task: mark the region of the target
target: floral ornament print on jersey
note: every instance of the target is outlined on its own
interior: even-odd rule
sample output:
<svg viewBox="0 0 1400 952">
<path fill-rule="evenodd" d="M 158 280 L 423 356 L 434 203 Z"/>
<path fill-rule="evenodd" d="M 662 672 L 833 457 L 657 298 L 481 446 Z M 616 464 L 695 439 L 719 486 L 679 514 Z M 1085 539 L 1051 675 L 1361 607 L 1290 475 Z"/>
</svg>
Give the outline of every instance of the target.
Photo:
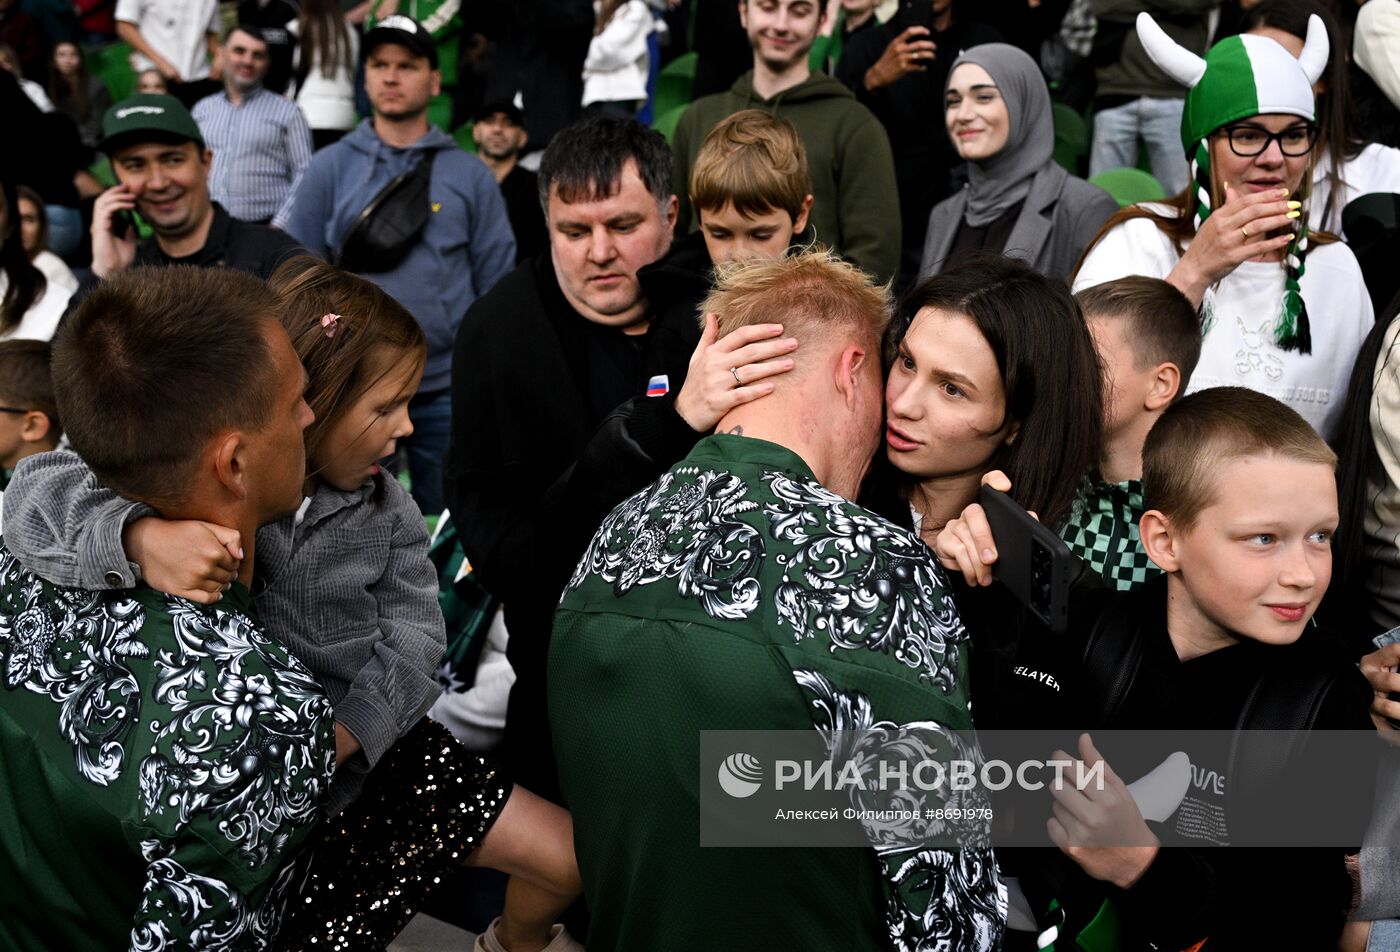
<svg viewBox="0 0 1400 952">
<path fill-rule="evenodd" d="M 762 596 L 759 572 L 766 557 L 783 567 L 783 580 L 770 594 L 779 623 L 792 627 L 795 642 L 823 635 L 831 650 L 877 651 L 890 656 L 948 695 L 958 688 L 959 644 L 967 638 L 940 570 L 915 536 L 861 509 L 812 480 L 770 470 L 761 475 L 762 489 L 737 475 L 682 465 L 623 503 L 607 517 L 571 577 L 565 595 L 594 573 L 611 585 L 618 598 L 641 586 L 674 579 L 681 598 L 696 599 L 710 617 L 729 620 L 749 618 L 759 609 Z"/>
<path fill-rule="evenodd" d="M 313 733 L 322 720 L 333 717 L 329 704 L 309 672 L 297 665 L 278 671 L 276 690 L 265 672 L 245 673 L 245 661 L 251 657 L 265 660 L 270 641 L 242 615 L 216 612 L 212 615 L 193 603 L 171 597 L 166 599 L 181 655 L 162 651 L 156 661 L 156 699 L 169 707 L 169 720 L 153 719 L 154 744 L 170 753 L 154 750 L 141 763 L 141 793 L 148 816 L 156 818 L 171 810 L 182 826 L 199 813 L 214 820 L 251 869 L 284 850 L 289 828 L 313 822 L 323 790 L 319 782 L 326 764 L 317 762 Z M 206 673 L 208 660 L 217 661 L 217 681 L 209 685 Z"/>
<path fill-rule="evenodd" d="M 0 653 L 4 654 L 3 685 L 10 690 L 21 687 L 47 696 L 59 704 L 59 730 L 72 747 L 78 772 L 84 780 L 104 786 L 114 781 L 126 766 L 127 741 L 140 719 L 140 691 L 129 661 L 148 657 L 148 649 L 137 637 L 145 622 L 145 612 L 136 601 L 106 598 L 103 594 L 55 587 L 52 600 L 43 600 L 44 582 L 25 571 L 7 551 L 0 563 Z"/>
<path fill-rule="evenodd" d="M 958 686 L 959 664 L 958 646 L 968 635 L 946 591 L 946 581 L 921 541 L 908 532 L 861 509 L 817 483 L 769 471 L 763 477 L 777 501 L 763 507 L 775 537 L 796 547 L 794 552 L 776 556 L 785 572 L 776 596 L 779 619 L 792 626 L 799 639 L 823 632 L 831 642 L 831 651 L 866 649 L 891 654 L 897 661 L 919 672 L 920 678 L 950 695 Z"/>
<path fill-rule="evenodd" d="M 655 485 L 629 498 L 607 518 L 572 575 L 566 593 L 578 587 L 590 573 L 612 584 L 619 598 L 635 587 L 675 578 L 681 597 L 697 599 L 709 616 L 734 620 L 750 616 L 758 608 L 760 588 L 756 573 L 764 557 L 763 540 L 758 530 L 738 517 L 755 509 L 755 504 L 745 499 L 749 487 L 739 476 L 684 467 L 663 475 Z"/>
<path fill-rule="evenodd" d="M 0 688 L 54 703 L 53 721 L 45 722 L 38 701 L 17 703 L 9 714 L 28 718 L 30 741 L 54 765 L 71 758 L 77 780 L 88 785 L 96 814 L 139 834 L 145 877 L 119 925 L 137 950 L 267 948 L 273 941 L 301 846 L 315 825 L 333 767 L 332 709 L 315 677 L 237 608 L 205 607 L 143 588 L 124 592 L 93 592 L 49 585 L 26 571 L 0 546 Z M 33 812 L 45 822 L 63 822 L 67 814 L 58 807 Z M 93 929 L 117 925 L 105 919 Z M 53 870 L 62 879 L 62 861 Z"/>
<path fill-rule="evenodd" d="M 870 783 L 850 790 L 853 809 L 903 811 L 921 819 L 892 821 L 861 820 L 876 853 L 886 896 L 885 918 L 890 938 L 898 952 L 978 952 L 999 948 L 1007 912 L 1007 890 L 999 874 L 987 831 L 973 820 L 953 831 L 945 819 L 922 819 L 931 807 L 961 807 L 967 816 L 972 808 L 990 807 L 982 791 L 950 791 L 935 801 L 927 790 L 878 791 L 880 784 Z M 826 676 L 816 670 L 798 669 L 792 673 L 807 699 L 815 728 L 824 736 L 831 757 L 841 763 L 854 763 L 863 777 L 873 777 L 882 763 L 954 759 L 979 759 L 979 752 L 959 734 L 932 720 L 900 724 L 876 718 L 870 698 L 860 690 L 842 691 Z M 911 847 L 911 839 L 945 840 L 951 837 L 961 842 L 982 844 L 958 849 Z"/>
</svg>

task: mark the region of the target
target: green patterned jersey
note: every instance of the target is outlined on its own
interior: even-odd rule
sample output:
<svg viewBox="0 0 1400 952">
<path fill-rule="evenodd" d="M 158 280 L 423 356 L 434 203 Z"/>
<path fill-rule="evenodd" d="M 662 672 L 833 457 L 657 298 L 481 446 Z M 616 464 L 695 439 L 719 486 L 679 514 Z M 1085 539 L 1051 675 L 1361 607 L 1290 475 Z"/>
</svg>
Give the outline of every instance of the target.
<svg viewBox="0 0 1400 952">
<path fill-rule="evenodd" d="M 216 607 L 201 606 L 145 588 L 96 592 L 54 586 L 29 573 L 0 544 L 0 948 L 22 950 L 98 948 L 144 950 L 270 948 L 298 865 L 295 858 L 316 824 L 334 761 L 332 709 L 315 677 L 253 621 L 248 591 L 236 583 Z"/>
<path fill-rule="evenodd" d="M 1074 554 L 1092 566 L 1108 585 L 1121 591 L 1136 589 L 1162 572 L 1145 554 L 1140 540 L 1139 522 L 1145 510 L 1142 481 L 1134 480 L 1108 484 L 1095 476 L 1085 478 L 1081 484 L 1068 520 L 1059 533 Z"/>
<path fill-rule="evenodd" d="M 994 949 L 1004 920 L 1004 894 L 989 850 L 699 848 L 699 737 L 701 730 L 840 730 L 917 725 L 969 728 L 967 636 L 940 570 L 919 538 L 822 487 L 799 456 L 771 442 L 718 434 L 701 441 L 687 458 L 609 515 L 576 568 L 557 613 L 549 661 L 549 705 L 562 791 L 574 816 L 576 849 L 592 918 L 589 941 L 607 949 Z"/>
</svg>

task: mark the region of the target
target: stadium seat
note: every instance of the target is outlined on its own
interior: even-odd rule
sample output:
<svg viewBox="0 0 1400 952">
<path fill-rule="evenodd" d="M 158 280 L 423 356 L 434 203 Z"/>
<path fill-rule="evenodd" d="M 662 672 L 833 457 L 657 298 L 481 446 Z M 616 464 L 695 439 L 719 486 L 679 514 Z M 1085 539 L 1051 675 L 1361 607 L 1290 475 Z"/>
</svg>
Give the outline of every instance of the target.
<svg viewBox="0 0 1400 952">
<path fill-rule="evenodd" d="M 113 101 L 117 102 L 130 96 L 135 88 L 136 77 L 130 65 L 131 48 L 127 44 L 118 42 L 108 44 L 102 47 L 88 50 L 86 54 L 86 63 L 89 73 L 99 78 L 105 85 Z"/>
<path fill-rule="evenodd" d="M 660 121 L 668 113 L 678 107 L 683 107 L 689 104 L 692 98 L 693 84 L 697 55 L 692 52 L 681 56 L 666 65 L 658 74 L 652 103 L 655 128 L 660 128 Z"/>
<path fill-rule="evenodd" d="M 1089 152 L 1090 142 L 1088 126 L 1083 117 L 1071 107 L 1061 103 L 1054 103 L 1052 109 L 1055 139 L 1054 160 L 1072 174 L 1077 175 L 1082 174 L 1082 165 Z"/>
<path fill-rule="evenodd" d="M 664 136 L 668 144 L 671 143 L 678 123 L 682 115 L 688 107 L 686 104 L 681 104 L 663 113 L 659 113 L 653 124 L 653 128 Z"/>
<path fill-rule="evenodd" d="M 1152 175 L 1137 168 L 1119 168 L 1104 171 L 1090 178 L 1090 183 L 1102 188 L 1115 198 L 1121 208 L 1139 202 L 1161 200 L 1167 197 L 1166 191 Z"/>
</svg>

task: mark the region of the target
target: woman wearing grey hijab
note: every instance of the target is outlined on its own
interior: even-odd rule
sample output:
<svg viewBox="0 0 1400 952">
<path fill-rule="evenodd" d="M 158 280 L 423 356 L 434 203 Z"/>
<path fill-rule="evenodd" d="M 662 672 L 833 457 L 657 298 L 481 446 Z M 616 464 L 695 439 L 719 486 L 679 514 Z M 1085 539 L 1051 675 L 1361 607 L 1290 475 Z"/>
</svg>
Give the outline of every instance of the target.
<svg viewBox="0 0 1400 952">
<path fill-rule="evenodd" d="M 996 43 L 971 47 L 954 62 L 945 89 L 945 121 L 955 149 L 968 164 L 969 182 L 962 190 L 937 205 L 930 216 L 919 276 L 924 279 L 956 266 L 978 252 L 999 253 L 1023 260 L 1048 277 L 1067 280 L 1083 250 L 1119 206 L 1108 193 L 1070 174 L 1053 162 L 1054 135 L 1050 97 L 1039 67 L 1024 51 L 1006 44 Z"/>
</svg>

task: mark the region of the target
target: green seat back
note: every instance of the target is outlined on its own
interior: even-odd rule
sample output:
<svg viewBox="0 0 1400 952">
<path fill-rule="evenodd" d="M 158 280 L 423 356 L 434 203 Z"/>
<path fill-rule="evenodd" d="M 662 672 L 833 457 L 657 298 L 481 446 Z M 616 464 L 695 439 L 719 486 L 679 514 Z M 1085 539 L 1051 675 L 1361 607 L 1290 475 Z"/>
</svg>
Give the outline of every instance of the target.
<svg viewBox="0 0 1400 952">
<path fill-rule="evenodd" d="M 1141 202 L 1162 200 L 1168 197 L 1165 190 L 1152 175 L 1137 168 L 1120 168 L 1103 171 L 1089 179 L 1090 183 L 1102 188 L 1115 198 L 1120 207 Z"/>
<path fill-rule="evenodd" d="M 1055 103 L 1051 106 L 1055 137 L 1054 160 L 1072 174 L 1081 174 L 1083 161 L 1089 153 L 1090 139 L 1088 126 L 1083 117 L 1071 107 L 1061 103 Z"/>
<path fill-rule="evenodd" d="M 130 65 L 131 47 L 124 43 L 114 42 L 98 48 L 88 50 L 86 54 L 86 65 L 89 73 L 97 77 L 104 83 L 113 101 L 118 102 L 130 96 L 135 90 L 136 76 Z"/>
<path fill-rule="evenodd" d="M 668 144 L 672 142 L 676 128 L 680 119 L 688 106 L 680 105 L 662 113 L 658 113 L 652 124 L 653 128 L 664 136 Z"/>
</svg>

